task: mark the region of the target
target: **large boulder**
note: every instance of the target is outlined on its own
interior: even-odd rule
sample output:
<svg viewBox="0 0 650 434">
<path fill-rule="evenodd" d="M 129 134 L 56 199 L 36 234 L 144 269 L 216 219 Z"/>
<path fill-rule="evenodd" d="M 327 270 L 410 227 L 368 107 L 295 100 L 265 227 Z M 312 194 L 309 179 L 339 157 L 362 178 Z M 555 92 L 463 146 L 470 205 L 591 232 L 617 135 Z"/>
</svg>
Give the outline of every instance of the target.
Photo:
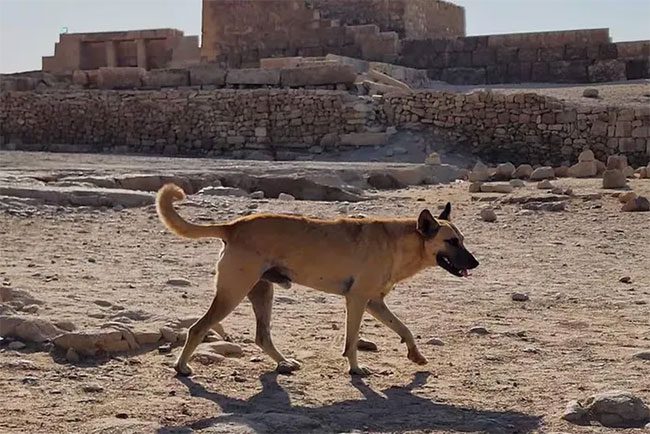
<svg viewBox="0 0 650 434">
<path fill-rule="evenodd" d="M 190 84 L 190 79 L 188 70 L 179 68 L 170 68 L 166 69 L 155 69 L 147 71 L 143 79 L 144 86 L 151 88 L 180 87 L 187 86 Z"/>
<path fill-rule="evenodd" d="M 513 176 L 516 170 L 515 166 L 512 163 L 508 162 L 497 165 L 496 172 L 494 178 L 498 180 L 510 180 Z"/>
</svg>

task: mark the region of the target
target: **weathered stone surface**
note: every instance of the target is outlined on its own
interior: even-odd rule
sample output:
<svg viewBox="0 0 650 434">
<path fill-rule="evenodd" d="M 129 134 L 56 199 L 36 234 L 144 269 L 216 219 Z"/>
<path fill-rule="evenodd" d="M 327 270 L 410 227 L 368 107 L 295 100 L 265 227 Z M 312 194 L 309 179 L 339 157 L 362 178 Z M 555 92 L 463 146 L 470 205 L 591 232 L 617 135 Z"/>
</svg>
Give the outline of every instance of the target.
<svg viewBox="0 0 650 434">
<path fill-rule="evenodd" d="M 65 350 L 72 348 L 79 354 L 93 356 L 99 351 L 104 351 L 110 353 L 127 351 L 133 349 L 128 340 L 125 338 L 122 330 L 108 329 L 101 329 L 97 330 L 86 330 L 82 332 L 75 332 L 62 334 L 51 340 L 56 346 Z"/>
<path fill-rule="evenodd" d="M 243 189 L 230 187 L 225 187 L 219 186 L 215 187 L 209 186 L 211 187 L 206 187 L 200 190 L 197 194 L 209 196 L 227 196 L 244 197 L 248 197 L 249 193 Z"/>
<path fill-rule="evenodd" d="M 264 69 L 231 69 L 227 71 L 226 80 L 226 84 L 239 85 L 270 85 L 275 86 L 280 84 L 280 70 Z"/>
<path fill-rule="evenodd" d="M 490 177 L 490 173 L 488 167 L 483 164 L 483 163 L 479 161 L 475 165 L 470 174 L 470 179 L 469 177 L 470 182 L 483 182 L 488 181 Z"/>
<path fill-rule="evenodd" d="M 543 166 L 536 169 L 531 173 L 530 178 L 531 181 L 538 181 L 546 179 L 552 179 L 555 177 L 555 173 L 552 167 L 547 166 Z"/>
<path fill-rule="evenodd" d="M 284 69 L 280 71 L 280 82 L 282 86 L 295 87 L 310 86 L 332 84 L 342 84 L 351 85 L 356 80 L 356 73 L 351 66 L 342 64 L 332 64 L 328 65 L 314 66 L 296 68 Z"/>
<path fill-rule="evenodd" d="M 483 221 L 488 222 L 494 222 L 497 220 L 497 216 L 495 212 L 492 208 L 483 208 L 480 212 L 480 216 Z"/>
<path fill-rule="evenodd" d="M 510 180 L 513 176 L 516 170 L 516 168 L 513 164 L 508 162 L 509 163 L 502 163 L 497 166 L 495 176 L 494 174 L 495 179 L 502 180 Z"/>
<path fill-rule="evenodd" d="M 188 67 L 190 84 L 192 86 L 224 86 L 226 79 L 226 70 L 220 68 L 216 65 L 212 64 L 203 64 L 201 65 L 195 65 Z"/>
<path fill-rule="evenodd" d="M 31 317 L 8 315 L 0 315 L 0 337 L 12 337 L 20 339 L 27 342 L 34 342 L 39 343 L 47 341 L 62 333 L 63 332 L 47 320 Z"/>
<path fill-rule="evenodd" d="M 627 182 L 626 178 L 621 170 L 615 169 L 607 169 L 603 174 L 603 188 L 608 189 L 616 189 L 623 188 L 627 186 Z"/>
<path fill-rule="evenodd" d="M 151 88 L 178 87 L 187 86 L 190 84 L 189 73 L 187 69 L 154 69 L 146 72 L 143 81 L 144 86 Z"/>
<path fill-rule="evenodd" d="M 508 183 L 485 183 L 480 186 L 480 192 L 491 193 L 505 193 L 503 194 L 511 193 L 514 189 L 514 187 Z"/>
<path fill-rule="evenodd" d="M 650 420 L 650 409 L 641 399 L 629 392 L 613 390 L 594 395 L 586 399 L 581 405 L 586 411 L 586 417 L 590 420 L 596 421 L 607 427 L 641 427 Z"/>
<path fill-rule="evenodd" d="M 85 206 L 98 207 L 105 206 L 110 207 L 121 206 L 125 208 L 139 207 L 149 205 L 155 203 L 155 198 L 152 194 L 119 189 L 87 188 L 63 187 L 36 186 L 30 187 L 18 187 L 0 186 L 0 195 L 28 198 L 33 198 L 48 204 L 57 205 Z"/>
<path fill-rule="evenodd" d="M 97 76 L 97 83 L 99 88 L 104 89 L 136 89 L 142 87 L 147 71 L 143 68 L 131 67 L 100 67 Z"/>
<path fill-rule="evenodd" d="M 393 176 L 389 174 L 385 173 L 376 173 L 371 175 L 367 179 L 367 183 L 372 187 L 379 190 L 388 190 L 401 189 L 406 187 L 406 185 L 399 181 Z"/>
<path fill-rule="evenodd" d="M 531 178 L 529 177 L 533 174 L 533 169 L 531 165 L 527 164 L 521 164 L 523 165 L 518 166 L 513 175 L 514 178 L 523 179 Z"/>
<path fill-rule="evenodd" d="M 569 168 L 568 173 L 570 177 L 581 178 L 589 178 L 597 176 L 598 169 L 596 164 L 594 160 L 591 161 L 585 161 L 579 162 Z"/>
<path fill-rule="evenodd" d="M 645 196 L 640 196 L 629 200 L 622 206 L 622 211 L 627 212 L 646 212 L 650 211 L 650 202 Z"/>
</svg>

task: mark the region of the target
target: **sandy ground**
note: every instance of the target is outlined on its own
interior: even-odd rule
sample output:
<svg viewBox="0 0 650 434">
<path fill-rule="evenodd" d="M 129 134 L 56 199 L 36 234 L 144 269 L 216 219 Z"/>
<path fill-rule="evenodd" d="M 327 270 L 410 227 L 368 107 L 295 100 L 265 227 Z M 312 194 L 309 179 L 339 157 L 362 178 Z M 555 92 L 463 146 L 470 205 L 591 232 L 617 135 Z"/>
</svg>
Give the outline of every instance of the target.
<svg viewBox="0 0 650 434">
<path fill-rule="evenodd" d="M 223 221 L 251 211 L 294 212 L 323 217 L 338 217 L 341 213 L 414 217 L 425 206 L 436 210 L 448 200 L 454 204 L 453 218 L 481 263 L 469 279 L 457 279 L 441 269 L 430 269 L 399 285 L 386 301 L 411 329 L 430 364 L 420 367 L 409 362 L 397 336 L 366 315 L 361 335 L 377 343 L 380 351 L 360 353 L 360 360 L 375 372 L 367 379 L 351 379 L 343 356 L 344 305 L 342 299 L 297 286 L 288 290 L 277 288 L 274 306 L 274 341 L 279 348 L 303 362 L 303 369 L 291 376 L 276 376 L 273 363 L 252 342 L 255 329 L 251 305 L 246 301 L 222 323 L 244 350 L 244 356 L 208 366 L 194 362 L 195 377 L 179 379 L 170 367 L 178 348 L 166 355 L 155 350 L 85 360 L 71 365 L 59 354 L 32 344 L 19 351 L 0 348 L 0 433 L 132 432 L 362 432 L 609 433 L 611 429 L 570 425 L 559 417 L 568 401 L 611 389 L 628 389 L 650 403 L 650 362 L 632 358 L 634 352 L 650 349 L 650 272 L 650 214 L 620 212 L 618 201 L 605 192 L 601 199 L 572 199 L 566 212 L 533 212 L 514 205 L 497 206 L 497 223 L 485 223 L 477 215 L 486 202 L 472 199 L 466 184 L 420 187 L 379 194 L 379 199 L 346 206 L 339 203 L 215 198 L 212 203 L 189 201 L 179 207 L 182 215 L 198 221 Z M 38 206 L 29 217 L 0 214 L 0 283 L 27 291 L 44 302 L 39 317 L 71 320 L 81 328 L 100 326 L 118 312 L 136 312 L 134 323 L 146 325 L 202 314 L 211 300 L 213 271 L 221 244 L 218 240 L 189 241 L 165 232 L 152 207 L 122 210 Z M 26 173 L 46 172 L 66 166 L 96 167 L 98 172 L 139 169 L 123 158 L 123 169 L 103 166 L 96 157 L 80 156 L 55 163 L 40 159 L 19 163 Z M 598 180 L 563 180 L 555 183 L 573 187 L 576 193 L 601 192 Z M 165 285 L 169 278 L 187 278 L 193 285 L 182 288 Z M 649 180 L 631 181 L 636 192 L 650 194 Z M 467 333 L 474 326 L 484 326 L 490 333 L 482 336 Z M 530 295 L 528 302 L 511 301 L 513 291 Z M 517 194 L 539 195 L 533 183 Z M 444 346 L 426 344 L 432 338 L 442 339 Z M 178 165 L 181 160 L 160 160 L 161 164 Z M 623 275 L 632 278 L 629 284 L 618 281 Z"/>
</svg>

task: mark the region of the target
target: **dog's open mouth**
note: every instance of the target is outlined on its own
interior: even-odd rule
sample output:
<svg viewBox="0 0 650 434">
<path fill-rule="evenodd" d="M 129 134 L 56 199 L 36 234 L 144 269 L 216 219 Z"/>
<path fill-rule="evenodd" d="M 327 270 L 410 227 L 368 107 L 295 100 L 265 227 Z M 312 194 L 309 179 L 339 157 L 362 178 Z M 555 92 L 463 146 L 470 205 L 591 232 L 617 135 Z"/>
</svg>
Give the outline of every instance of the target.
<svg viewBox="0 0 650 434">
<path fill-rule="evenodd" d="M 467 269 L 462 269 L 458 268 L 452 264 L 448 257 L 439 253 L 436 257 L 438 265 L 450 273 L 458 277 L 467 277 L 470 275 Z"/>
</svg>

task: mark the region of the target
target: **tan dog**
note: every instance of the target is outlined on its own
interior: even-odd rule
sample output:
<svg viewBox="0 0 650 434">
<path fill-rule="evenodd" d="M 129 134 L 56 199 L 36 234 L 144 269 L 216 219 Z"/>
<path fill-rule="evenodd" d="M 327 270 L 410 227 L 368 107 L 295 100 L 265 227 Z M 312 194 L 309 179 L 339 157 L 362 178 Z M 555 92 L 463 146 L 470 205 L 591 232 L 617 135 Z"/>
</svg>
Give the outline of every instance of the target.
<svg viewBox="0 0 650 434">
<path fill-rule="evenodd" d="M 284 356 L 275 347 L 271 339 L 270 326 L 273 291 L 272 282 L 286 285 L 291 282 L 329 293 L 345 296 L 346 302 L 346 331 L 344 356 L 348 357 L 350 374 L 366 375 L 370 372 L 357 363 L 357 342 L 364 309 L 398 334 L 407 345 L 409 359 L 418 364 L 426 364 L 427 360 L 418 350 L 412 333 L 390 310 L 383 301 L 385 297 L 397 283 L 414 275 L 425 268 L 439 265 L 456 276 L 467 276 L 467 270 L 477 267 L 479 263 L 463 246 L 464 235 L 449 221 L 451 206 L 449 202 L 437 220 L 428 210 L 422 211 L 417 219 L 356 219 L 320 220 L 297 216 L 264 214 L 243 217 L 227 223 L 214 225 L 195 225 L 179 217 L 172 202 L 186 198 L 184 192 L 177 185 L 167 184 L 159 190 L 156 203 L 160 220 L 174 233 L 187 238 L 215 237 L 222 239 L 225 245 L 217 265 L 216 294 L 210 308 L 189 330 L 184 347 L 175 365 L 178 374 L 189 375 L 192 371 L 188 364 L 190 357 L 209 329 L 213 328 L 223 334 L 223 330 L 219 324 L 248 295 L 256 316 L 256 342 L 278 365 L 278 371 L 289 372 L 301 368 L 299 363 Z"/>
</svg>

